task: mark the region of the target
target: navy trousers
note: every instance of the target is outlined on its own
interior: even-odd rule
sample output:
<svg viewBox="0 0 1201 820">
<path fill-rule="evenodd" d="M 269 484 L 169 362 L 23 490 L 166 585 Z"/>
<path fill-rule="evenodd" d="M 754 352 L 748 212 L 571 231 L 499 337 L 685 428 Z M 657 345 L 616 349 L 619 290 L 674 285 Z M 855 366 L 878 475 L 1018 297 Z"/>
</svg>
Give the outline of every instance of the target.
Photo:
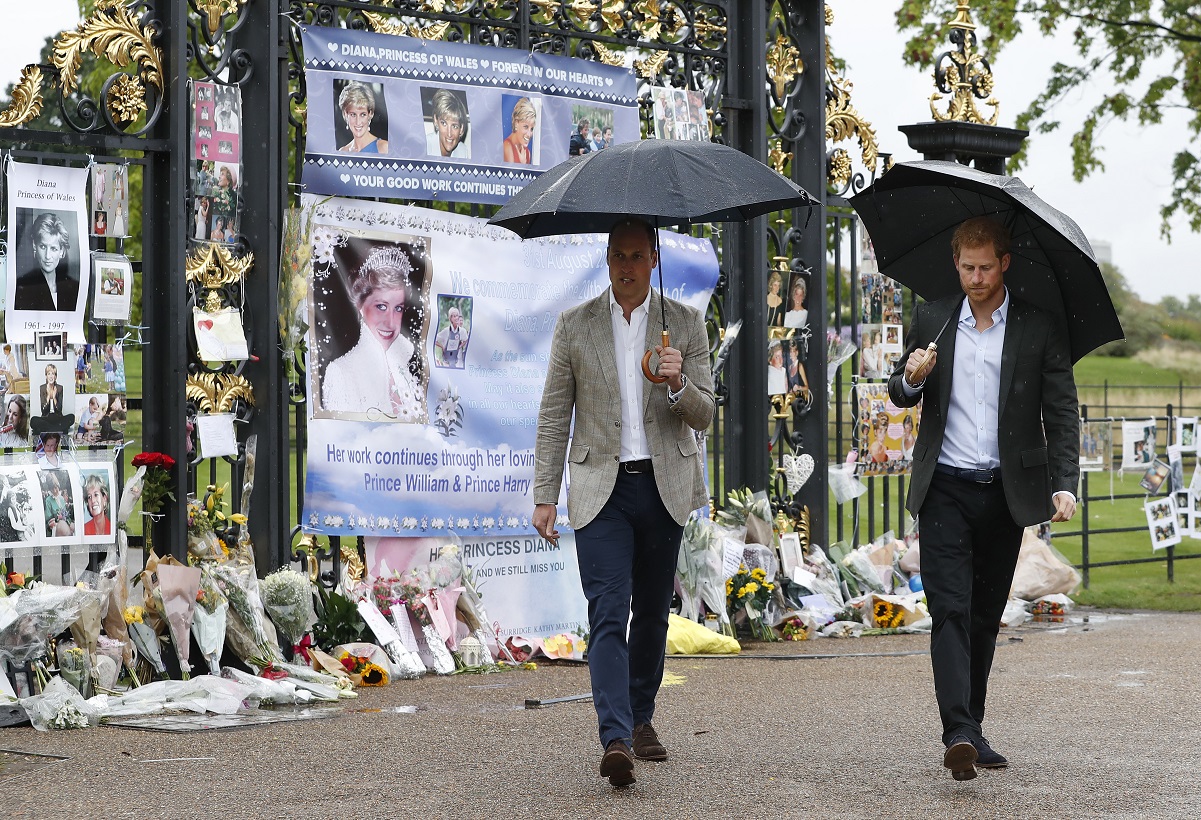
<svg viewBox="0 0 1201 820">
<path fill-rule="evenodd" d="M 932 620 L 931 656 L 944 745 L 960 733 L 972 739 L 980 738 L 989 677 L 1001 618 L 1013 578 L 1024 529 L 1012 519 L 1000 481 L 984 485 L 935 472 L 920 514 L 921 575 Z"/>
<path fill-rule="evenodd" d="M 588 662 L 602 748 L 618 738 L 630 742 L 634 725 L 652 721 L 656 695 L 662 681 L 668 618 L 683 527 L 675 522 L 662 503 L 652 472 L 631 474 L 619 471 L 612 495 L 595 519 L 576 531 L 576 544 L 582 587 L 588 602 L 590 631 Z"/>
</svg>

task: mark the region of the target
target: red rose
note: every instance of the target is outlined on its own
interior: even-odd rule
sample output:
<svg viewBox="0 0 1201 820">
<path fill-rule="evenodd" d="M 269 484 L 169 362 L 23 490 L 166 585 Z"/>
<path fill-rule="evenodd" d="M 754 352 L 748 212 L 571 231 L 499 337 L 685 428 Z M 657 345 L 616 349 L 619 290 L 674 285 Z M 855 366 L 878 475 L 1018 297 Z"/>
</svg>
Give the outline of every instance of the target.
<svg viewBox="0 0 1201 820">
<path fill-rule="evenodd" d="M 285 671 L 280 669 L 276 669 L 273 665 L 269 664 L 259 675 L 269 680 L 280 680 L 288 677 L 288 673 Z"/>
<path fill-rule="evenodd" d="M 168 455 L 159 453 L 160 461 L 159 466 L 166 470 L 170 471 L 176 464 L 176 460 L 172 457 Z"/>
<path fill-rule="evenodd" d="M 159 467 L 169 471 L 175 466 L 176 462 L 171 456 L 158 452 L 144 452 L 135 456 L 131 462 L 134 467 Z"/>
<path fill-rule="evenodd" d="M 143 452 L 133 457 L 131 464 L 136 468 L 146 466 L 152 466 L 151 456 L 155 454 Z"/>
</svg>

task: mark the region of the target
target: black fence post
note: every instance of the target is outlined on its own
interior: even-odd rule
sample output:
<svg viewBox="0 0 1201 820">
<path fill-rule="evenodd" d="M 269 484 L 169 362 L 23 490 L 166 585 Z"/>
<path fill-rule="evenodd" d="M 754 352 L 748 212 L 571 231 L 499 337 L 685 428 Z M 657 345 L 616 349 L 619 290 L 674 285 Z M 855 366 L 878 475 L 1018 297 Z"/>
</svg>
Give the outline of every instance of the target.
<svg viewBox="0 0 1201 820">
<path fill-rule="evenodd" d="M 1081 477 L 1081 493 L 1079 506 L 1081 513 L 1081 535 L 1082 541 L 1081 556 L 1083 583 L 1085 589 L 1089 589 L 1090 579 L 1089 556 L 1089 471 L 1083 471 Z M 1088 405 L 1083 403 L 1080 407 L 1082 422 L 1088 420 Z"/>
</svg>

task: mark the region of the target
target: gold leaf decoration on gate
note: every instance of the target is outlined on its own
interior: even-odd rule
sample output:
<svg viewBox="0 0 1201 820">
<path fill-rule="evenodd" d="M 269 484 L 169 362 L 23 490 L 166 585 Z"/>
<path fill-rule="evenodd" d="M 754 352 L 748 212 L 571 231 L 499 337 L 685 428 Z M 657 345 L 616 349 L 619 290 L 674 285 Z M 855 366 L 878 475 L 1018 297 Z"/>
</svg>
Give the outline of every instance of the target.
<svg viewBox="0 0 1201 820">
<path fill-rule="evenodd" d="M 89 50 L 120 68 L 136 63 L 138 71 L 132 76 L 135 82 L 156 87 L 161 95 L 164 90 L 163 54 L 151 42 L 158 33 L 153 26 L 141 26 L 130 9 L 116 0 L 97 0 L 92 17 L 79 25 L 75 31 L 63 33 L 54 43 L 52 61 L 59 73 L 59 80 L 64 92 L 69 93 L 78 87 L 77 75 L 82 63 L 83 54 Z"/>
<path fill-rule="evenodd" d="M 431 24 L 423 28 L 416 23 L 408 24 L 394 18 L 387 18 L 379 13 L 364 11 L 363 15 L 374 32 L 398 36 L 408 36 L 425 40 L 442 40 L 450 27 L 450 22 L 446 21 Z"/>
<path fill-rule="evenodd" d="M 791 43 L 786 35 L 780 34 L 772 45 L 767 49 L 766 60 L 768 74 L 772 81 L 776 100 L 783 100 L 788 86 L 793 82 L 796 77 L 804 72 L 805 67 L 799 52 Z"/>
<path fill-rule="evenodd" d="M 874 128 L 855 108 L 851 100 L 853 83 L 840 75 L 835 64 L 828 35 L 826 39 L 826 123 L 825 140 L 836 143 L 853 138 L 858 139 L 862 163 L 874 173 L 878 159 L 878 144 Z M 827 179 L 832 184 L 838 184 L 828 175 Z"/>
<path fill-rule="evenodd" d="M 222 17 L 228 14 L 233 14 L 237 12 L 239 0 L 200 0 L 197 4 L 198 10 L 206 16 L 206 26 L 210 37 L 215 36 L 220 26 Z M 243 4 L 247 1 L 241 0 Z"/>
<path fill-rule="evenodd" d="M 603 64 L 613 66 L 624 66 L 624 56 L 623 52 L 610 49 L 600 43 L 593 43 L 592 46 L 595 50 Z"/>
<path fill-rule="evenodd" d="M 27 65 L 22 72 L 21 79 L 14 87 L 11 102 L 0 114 L 0 127 L 14 127 L 29 122 L 40 114 L 43 101 L 41 91 L 42 71 L 37 65 Z"/>
<path fill-rule="evenodd" d="M 255 404 L 252 385 L 244 376 L 215 373 L 202 373 L 188 376 L 185 385 L 185 394 L 187 399 L 193 402 L 201 413 L 230 413 L 238 400 L 252 406 Z"/>
<path fill-rule="evenodd" d="M 653 80 L 663 71 L 663 67 L 669 55 L 668 51 L 657 51 L 651 56 L 645 59 L 637 59 L 633 61 L 633 66 L 637 74 L 647 80 Z"/>
<path fill-rule="evenodd" d="M 960 121 L 995 126 L 999 115 L 999 101 L 993 96 L 994 78 L 989 62 L 976 49 L 975 24 L 971 21 L 969 0 L 958 0 L 955 18 L 947 24 L 948 28 L 959 32 L 958 36 L 952 35 L 951 40 L 958 48 L 942 53 L 936 63 L 934 77 L 938 91 L 930 97 L 930 109 L 935 122 Z M 976 98 L 993 107 L 991 117 L 985 119 L 976 105 Z M 939 111 L 935 105 L 946 94 L 951 94 L 945 113 Z"/>
<path fill-rule="evenodd" d="M 254 256 L 251 252 L 241 257 L 235 257 L 227 246 L 220 244 L 210 244 L 199 248 L 186 258 L 186 280 L 206 288 L 219 288 L 242 280 L 253 265 Z"/>
</svg>

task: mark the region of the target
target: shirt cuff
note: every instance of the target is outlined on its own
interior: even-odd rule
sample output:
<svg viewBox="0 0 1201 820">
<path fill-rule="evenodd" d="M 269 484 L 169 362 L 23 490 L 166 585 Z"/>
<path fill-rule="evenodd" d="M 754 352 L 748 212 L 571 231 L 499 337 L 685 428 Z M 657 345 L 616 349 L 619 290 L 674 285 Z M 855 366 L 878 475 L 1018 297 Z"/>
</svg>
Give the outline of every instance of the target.
<svg viewBox="0 0 1201 820">
<path fill-rule="evenodd" d="M 688 385 L 688 380 L 686 375 L 681 375 L 682 385 L 679 391 L 673 393 L 669 386 L 668 391 L 668 396 L 669 404 L 675 404 L 682 396 Z"/>
<path fill-rule="evenodd" d="M 1077 503 L 1077 499 L 1076 495 L 1069 491 L 1057 491 L 1053 493 L 1052 497 L 1053 501 L 1055 497 L 1060 494 L 1065 494 L 1069 496 L 1072 500 L 1074 504 Z"/>
<path fill-rule="evenodd" d="M 901 383 L 903 392 L 906 396 L 911 397 L 915 396 L 922 392 L 924 385 L 925 379 L 916 386 L 911 386 L 904 375 L 902 375 Z"/>
</svg>

